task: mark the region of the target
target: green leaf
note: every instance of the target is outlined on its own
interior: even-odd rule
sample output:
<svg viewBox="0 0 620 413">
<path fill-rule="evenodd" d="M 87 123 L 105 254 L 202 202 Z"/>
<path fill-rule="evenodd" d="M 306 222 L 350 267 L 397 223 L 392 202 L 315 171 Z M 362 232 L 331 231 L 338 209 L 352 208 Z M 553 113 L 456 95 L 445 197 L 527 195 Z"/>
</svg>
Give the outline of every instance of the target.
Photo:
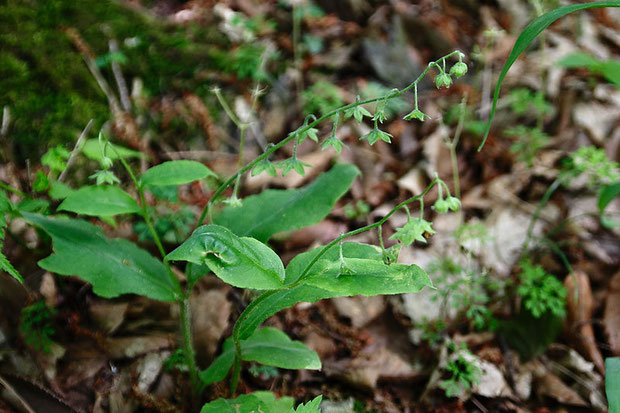
<svg viewBox="0 0 620 413">
<path fill-rule="evenodd" d="M 48 193 L 51 199 L 56 200 L 60 200 L 64 199 L 75 191 L 67 185 L 61 182 L 57 181 L 51 181 L 50 186 Z"/>
<path fill-rule="evenodd" d="M 562 318 L 547 312 L 536 319 L 528 310 L 521 309 L 521 311 L 510 319 L 500 321 L 498 328 L 498 333 L 505 339 L 507 344 L 517 352 L 523 361 L 527 361 L 543 353 L 555 339 L 562 330 L 563 326 L 563 322 Z"/>
<path fill-rule="evenodd" d="M 235 351 L 233 341 L 230 336 L 223 344 L 222 351 L 209 366 L 207 369 L 200 372 L 199 376 L 202 382 L 207 385 L 224 380 L 224 379 L 232 367 L 234 361 Z"/>
<path fill-rule="evenodd" d="M 103 158 L 102 153 L 101 146 L 98 139 L 89 139 L 82 145 L 81 150 L 84 155 L 93 160 L 100 162 Z M 145 155 L 138 151 L 132 150 L 118 145 L 114 145 L 114 148 L 122 158 L 136 158 L 145 157 Z M 107 157 L 114 160 L 119 158 L 113 149 L 109 149 L 105 151 Z"/>
<path fill-rule="evenodd" d="M 265 327 L 256 331 L 251 337 L 241 342 L 242 350 L 242 359 L 245 361 L 254 361 L 259 363 L 265 365 L 288 369 L 311 369 L 315 370 L 321 368 L 321 363 L 317 353 L 309 349 L 301 342 L 292 340 L 283 332 L 275 328 Z"/>
<path fill-rule="evenodd" d="M 374 260 L 354 258 L 345 258 L 345 264 L 347 269 L 346 274 L 342 272 L 339 261 L 320 260 L 303 282 L 328 291 L 347 296 L 359 295 L 370 296 L 390 294 L 413 293 L 418 292 L 426 286 L 432 286 L 430 279 L 424 270 L 416 265 L 408 265 L 396 264 L 388 265 Z M 320 272 L 314 273 L 317 269 Z"/>
<path fill-rule="evenodd" d="M 222 280 L 236 287 L 262 290 L 282 288 L 284 278 L 284 267 L 278 255 L 268 247 L 255 239 L 247 237 L 239 237 L 226 228 L 218 225 L 206 225 L 197 228 L 191 236 L 180 246 L 165 257 L 166 261 L 186 261 L 196 264 L 205 264 Z"/>
<path fill-rule="evenodd" d="M 320 406 L 322 399 L 322 395 L 319 395 L 314 399 L 308 402 L 304 405 L 303 403 L 297 406 L 296 410 L 291 410 L 291 413 L 321 413 Z"/>
<path fill-rule="evenodd" d="M 616 60 L 609 60 L 604 62 L 603 62 L 597 67 L 597 71 L 599 71 L 609 82 L 614 84 L 616 87 L 620 88 L 620 61 Z"/>
<path fill-rule="evenodd" d="M 248 339 L 241 340 L 242 361 L 254 361 L 261 364 L 286 369 L 321 369 L 321 363 L 317 353 L 309 349 L 301 342 L 292 340 L 283 332 L 275 328 L 267 327 L 255 331 Z M 224 343 L 222 352 L 207 369 L 200 373 L 201 380 L 207 385 L 224 379 L 233 365 L 235 350 L 231 336 Z"/>
<path fill-rule="evenodd" d="M 180 185 L 203 179 L 209 176 L 217 177 L 217 175 L 207 167 L 201 163 L 189 160 L 179 160 L 175 161 L 169 161 L 153 167 L 147 170 L 141 177 L 141 183 L 146 186 L 161 186 Z"/>
<path fill-rule="evenodd" d="M 567 68 L 571 69 L 576 68 L 584 68 L 591 69 L 597 66 L 601 62 L 591 55 L 586 53 L 581 52 L 577 52 L 564 56 L 563 58 L 556 62 L 556 65 Z"/>
<path fill-rule="evenodd" d="M 239 236 L 250 236 L 266 243 L 272 235 L 280 232 L 294 230 L 315 224 L 327 216 L 339 198 L 347 192 L 353 180 L 360 172 L 354 165 L 337 165 L 328 172 L 321 175 L 309 185 L 298 189 L 284 190 L 267 190 L 258 195 L 250 196 L 244 199 L 241 208 L 226 208 L 214 218 L 215 223 L 226 227 Z"/>
<path fill-rule="evenodd" d="M 620 7 L 620 0 L 613 0 L 611 1 L 601 1 L 576 4 L 560 7 L 542 15 L 531 22 L 521 33 L 517 39 L 509 56 L 500 74 L 495 88 L 491 112 L 487 124 L 483 140 L 478 149 L 479 152 L 484 145 L 490 131 L 492 121 L 496 111 L 501 85 L 508 71 L 521 54 L 541 32 L 558 19 L 566 15 L 574 12 L 593 8 L 610 7 Z"/>
<path fill-rule="evenodd" d="M 611 357 L 605 359 L 605 380 L 606 394 L 609 406 L 609 413 L 620 413 L 620 357 Z"/>
<path fill-rule="evenodd" d="M 264 402 L 263 402 L 253 394 L 245 394 L 233 399 L 226 399 L 220 398 L 203 406 L 200 413 L 248 413 L 269 412 Z"/>
<path fill-rule="evenodd" d="M 419 291 L 425 285 L 431 285 L 427 275 L 419 268 L 409 270 L 402 268 L 407 266 L 382 265 L 382 253 L 375 247 L 369 245 L 353 243 L 343 243 L 342 253 L 347 265 L 359 272 L 348 275 L 336 275 L 339 270 L 339 259 L 340 251 L 338 246 L 331 247 L 316 263 L 311 266 L 305 277 L 309 277 L 298 284 L 282 290 L 265 292 L 249 305 L 239 318 L 236 328 L 241 339 L 249 337 L 258 326 L 269 317 L 282 309 L 291 307 L 300 302 L 315 302 L 321 299 L 368 293 L 373 288 L 375 294 L 389 294 Z M 289 285 L 298 282 L 304 270 L 325 247 L 321 247 L 296 256 L 287 266 L 285 284 Z M 325 261 L 333 263 L 334 268 L 327 270 Z M 354 286 L 359 281 L 360 286 Z M 379 275 L 372 272 L 379 271 Z"/>
<path fill-rule="evenodd" d="M 218 399 L 203 406 L 201 413 L 258 413 L 262 412 L 267 413 L 289 413 L 293 407 L 294 403 L 294 399 L 290 397 L 283 397 L 277 400 L 274 393 L 267 391 L 257 391 L 249 394 L 240 396 L 234 399 Z"/>
<path fill-rule="evenodd" d="M 286 289 L 269 291 L 262 294 L 246 308 L 240 317 L 237 322 L 239 333 L 239 337 L 242 339 L 249 337 L 261 323 L 282 309 L 289 308 L 300 302 L 315 302 L 322 299 L 331 298 L 339 296 L 338 294 L 319 288 L 308 285 L 302 284 Z"/>
<path fill-rule="evenodd" d="M 140 212 L 140 207 L 132 197 L 117 186 L 96 185 L 98 186 L 85 186 L 69 194 L 57 209 L 73 212 L 79 214 L 93 216 L 111 216 L 128 213 L 136 213 Z"/>
<path fill-rule="evenodd" d="M 31 224 L 39 227 L 49 234 L 53 240 L 54 254 L 40 261 L 39 265 L 44 269 L 61 275 L 76 276 L 92 284 L 94 293 L 105 298 L 111 298 L 126 294 L 136 294 L 163 301 L 176 301 L 181 295 L 180 288 L 173 283 L 164 265 L 146 251 L 141 249 L 134 244 L 124 239 L 108 239 L 101 229 L 83 220 L 51 218 L 36 214 L 22 212 L 23 217 Z"/>
<path fill-rule="evenodd" d="M 604 210 L 613 199 L 620 195 L 620 181 L 601 187 L 598 196 L 598 208 L 601 215 L 601 222 L 605 227 L 610 228 L 614 228 L 620 225 L 617 221 L 610 218 L 604 215 Z"/>
<path fill-rule="evenodd" d="M 0 271 L 4 271 L 15 278 L 22 284 L 24 280 L 20 273 L 15 269 L 8 259 L 1 251 L 3 244 L 4 243 L 0 242 Z M 1 231 L 4 232 L 4 228 L 2 228 Z"/>
<path fill-rule="evenodd" d="M 319 247 L 304 253 L 299 254 L 291 260 L 286 268 L 285 285 L 289 285 L 298 281 L 303 272 L 310 263 L 326 247 Z M 342 254 L 344 258 L 362 258 L 382 262 L 382 254 L 379 248 L 371 245 L 350 242 L 342 243 Z M 323 254 L 320 258 L 325 260 L 338 262 L 340 257 L 340 250 L 339 246 L 333 246 Z M 316 273 L 321 271 L 321 266 L 316 263 L 306 273 Z"/>
<path fill-rule="evenodd" d="M 372 117 L 372 114 L 366 109 L 360 105 L 353 107 L 346 110 L 345 111 L 344 118 L 345 120 L 352 116 L 353 116 L 358 123 L 361 123 L 364 117 Z"/>
</svg>

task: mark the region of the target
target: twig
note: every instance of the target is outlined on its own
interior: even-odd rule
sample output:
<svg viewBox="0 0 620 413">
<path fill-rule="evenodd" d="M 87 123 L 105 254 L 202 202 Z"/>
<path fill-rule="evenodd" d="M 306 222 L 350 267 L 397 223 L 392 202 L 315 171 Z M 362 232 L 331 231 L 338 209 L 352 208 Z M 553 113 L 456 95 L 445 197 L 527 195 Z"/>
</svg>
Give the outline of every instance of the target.
<svg viewBox="0 0 620 413">
<path fill-rule="evenodd" d="M 0 130 L 0 137 L 4 138 L 8 135 L 8 130 L 11 118 L 10 117 L 10 111 L 8 106 L 4 106 L 3 108 L 3 112 L 2 123 Z"/>
<path fill-rule="evenodd" d="M 131 111 L 131 102 L 129 98 L 128 88 L 122 73 L 120 65 L 115 59 L 111 59 L 111 66 L 113 73 L 119 92 L 121 103 L 124 111 L 128 112 Z M 109 48 L 111 53 L 116 53 L 119 51 L 117 42 L 114 38 L 109 41 Z"/>
<path fill-rule="evenodd" d="M 63 170 L 58 178 L 58 182 L 63 181 L 69 169 L 73 164 L 75 160 L 75 156 L 79 150 L 82 142 L 85 138 L 92 125 L 94 120 L 91 119 L 81 133 L 73 149 L 67 162 L 67 167 Z"/>
<path fill-rule="evenodd" d="M 9 383 L 0 376 L 0 383 L 4 388 L 10 392 L 12 392 L 17 400 L 21 403 L 21 407 L 28 413 L 36 413 L 28 403 L 19 394 Z"/>
</svg>

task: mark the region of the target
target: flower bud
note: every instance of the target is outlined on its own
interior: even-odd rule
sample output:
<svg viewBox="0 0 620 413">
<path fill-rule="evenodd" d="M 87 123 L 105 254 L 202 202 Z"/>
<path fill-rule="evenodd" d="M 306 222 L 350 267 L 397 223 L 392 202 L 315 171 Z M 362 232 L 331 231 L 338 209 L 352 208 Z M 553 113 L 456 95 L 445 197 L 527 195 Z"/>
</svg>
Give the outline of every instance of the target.
<svg viewBox="0 0 620 413">
<path fill-rule="evenodd" d="M 408 121 L 411 120 L 415 119 L 424 122 L 425 118 L 429 118 L 430 120 L 430 116 L 424 113 L 418 109 L 415 109 L 406 115 L 403 119 Z"/>
</svg>

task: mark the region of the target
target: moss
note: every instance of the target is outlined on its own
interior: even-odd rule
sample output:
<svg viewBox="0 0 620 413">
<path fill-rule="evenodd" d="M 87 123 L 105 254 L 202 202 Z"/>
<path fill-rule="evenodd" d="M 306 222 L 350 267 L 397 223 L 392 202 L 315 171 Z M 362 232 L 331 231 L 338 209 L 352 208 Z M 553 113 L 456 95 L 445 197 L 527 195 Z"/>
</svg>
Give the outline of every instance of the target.
<svg viewBox="0 0 620 413">
<path fill-rule="evenodd" d="M 97 56 L 108 54 L 108 40 L 112 37 L 118 39 L 126 62 L 122 67 L 127 80 L 138 77 L 143 80 L 146 93 L 152 96 L 167 93 L 180 93 L 186 90 L 195 90 L 201 83 L 195 78 L 198 72 L 209 69 L 213 63 L 208 59 L 205 44 L 223 44 L 223 39 L 211 29 L 198 26 L 165 26 L 110 1 L 94 0 L 8 0 L 0 9 L 0 106 L 10 106 L 13 121 L 9 133 L 18 158 L 37 158 L 50 145 L 72 143 L 91 117 L 95 119 L 95 128 L 100 127 L 109 117 L 108 103 L 83 61 L 82 57 L 61 28 L 68 27 L 76 28 Z M 115 85 L 108 67 L 101 68 L 111 85 Z M 126 46 L 124 39 L 132 39 L 133 46 Z"/>
</svg>

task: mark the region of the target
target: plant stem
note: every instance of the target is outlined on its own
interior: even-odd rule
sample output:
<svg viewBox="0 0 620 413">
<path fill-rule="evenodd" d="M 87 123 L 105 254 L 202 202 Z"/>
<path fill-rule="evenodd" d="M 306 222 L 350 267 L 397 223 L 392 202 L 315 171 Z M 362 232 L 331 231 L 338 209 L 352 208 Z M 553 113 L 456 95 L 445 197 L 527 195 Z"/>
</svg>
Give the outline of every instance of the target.
<svg viewBox="0 0 620 413">
<path fill-rule="evenodd" d="M 115 153 L 130 176 L 138 192 L 141 206 L 142 215 L 162 257 L 172 283 L 176 288 L 178 296 L 177 300 L 180 310 L 181 328 L 183 339 L 183 349 L 185 356 L 185 360 L 188 367 L 193 397 L 197 396 L 200 390 L 200 383 L 198 379 L 198 372 L 195 360 L 195 352 L 193 346 L 192 334 L 190 297 L 191 293 L 191 289 L 183 293 L 178 279 L 173 272 L 169 262 L 165 260 L 166 253 L 163 247 L 161 240 L 154 227 L 148 209 L 144 193 L 144 189 L 125 160 L 120 155 L 111 143 L 110 146 Z"/>
<path fill-rule="evenodd" d="M 183 339 L 183 348 L 186 364 L 189 370 L 190 380 L 192 388 L 192 394 L 197 395 L 199 392 L 200 386 L 200 382 L 198 378 L 198 372 L 195 360 L 195 353 L 193 345 L 190 298 L 188 294 L 179 303 L 180 311 L 181 324 Z"/>
<path fill-rule="evenodd" d="M 203 210 L 196 226 L 202 225 L 207 214 L 209 208 L 230 185 L 234 183 L 238 175 L 241 175 L 253 168 L 255 165 L 282 147 L 293 139 L 298 135 L 318 125 L 324 121 L 331 118 L 335 115 L 358 106 L 386 99 L 386 96 L 381 96 L 352 103 L 333 110 L 297 130 L 298 133 L 294 133 L 289 135 L 278 143 L 268 148 L 260 155 L 227 179 L 224 183 L 220 185 Z M 434 65 L 440 68 L 436 61 L 429 63 L 424 71 L 407 87 L 394 93 L 390 93 L 387 97 L 388 100 L 398 97 L 406 93 L 415 87 L 430 70 Z M 456 50 L 439 59 L 441 61 L 455 55 L 460 55 L 460 51 Z"/>
</svg>

